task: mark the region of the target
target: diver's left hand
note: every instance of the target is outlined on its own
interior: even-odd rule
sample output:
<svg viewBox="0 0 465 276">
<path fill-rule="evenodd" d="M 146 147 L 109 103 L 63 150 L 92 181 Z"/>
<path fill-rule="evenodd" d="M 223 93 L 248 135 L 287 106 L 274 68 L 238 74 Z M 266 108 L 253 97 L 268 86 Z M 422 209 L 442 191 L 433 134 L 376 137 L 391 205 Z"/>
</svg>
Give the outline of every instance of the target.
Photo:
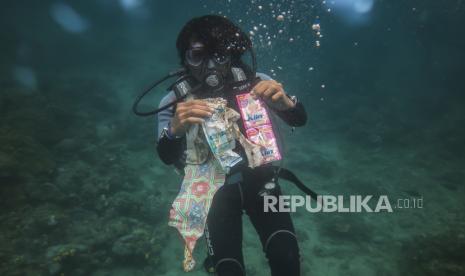
<svg viewBox="0 0 465 276">
<path fill-rule="evenodd" d="M 262 80 L 256 85 L 254 87 L 251 92 L 252 97 L 256 98 L 259 97 L 263 99 L 269 106 L 277 110 L 283 111 L 294 107 L 295 105 L 293 101 L 285 94 L 282 84 L 277 82 L 274 80 Z"/>
</svg>

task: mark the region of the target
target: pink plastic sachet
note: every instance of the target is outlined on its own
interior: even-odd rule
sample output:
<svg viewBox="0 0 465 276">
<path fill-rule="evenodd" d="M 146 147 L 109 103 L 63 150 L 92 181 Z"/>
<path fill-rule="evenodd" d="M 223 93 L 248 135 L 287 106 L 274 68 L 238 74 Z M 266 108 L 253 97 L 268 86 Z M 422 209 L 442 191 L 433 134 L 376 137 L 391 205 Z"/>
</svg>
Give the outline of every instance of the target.
<svg viewBox="0 0 465 276">
<path fill-rule="evenodd" d="M 262 146 L 260 151 L 262 155 L 260 164 L 264 164 L 279 160 L 281 160 L 281 156 L 273 130 L 272 124 L 267 111 L 264 106 L 263 102 L 259 99 L 255 99 L 248 93 L 240 94 L 235 96 L 241 115 L 246 133 L 247 139 L 253 143 Z"/>
</svg>

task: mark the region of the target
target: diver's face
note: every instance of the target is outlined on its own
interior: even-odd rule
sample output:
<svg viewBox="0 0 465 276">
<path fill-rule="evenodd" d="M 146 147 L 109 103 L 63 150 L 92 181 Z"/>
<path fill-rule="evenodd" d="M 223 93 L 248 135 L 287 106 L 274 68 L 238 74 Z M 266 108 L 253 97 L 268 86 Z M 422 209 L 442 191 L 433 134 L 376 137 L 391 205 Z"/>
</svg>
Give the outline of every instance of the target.
<svg viewBox="0 0 465 276">
<path fill-rule="evenodd" d="M 217 64 L 222 65 L 226 63 L 230 62 L 230 53 L 221 53 L 209 51 L 206 47 L 202 42 L 192 42 L 190 48 L 186 52 L 185 60 L 187 66 L 200 66 L 202 63 L 207 62 L 209 68 L 213 68 Z"/>
<path fill-rule="evenodd" d="M 230 55 L 226 53 L 219 53 L 210 51 L 202 42 L 192 42 L 190 48 L 186 51 L 185 58 L 185 64 L 191 75 L 199 81 L 205 84 L 209 87 L 215 90 L 221 89 L 225 78 L 229 71 L 231 60 Z"/>
</svg>

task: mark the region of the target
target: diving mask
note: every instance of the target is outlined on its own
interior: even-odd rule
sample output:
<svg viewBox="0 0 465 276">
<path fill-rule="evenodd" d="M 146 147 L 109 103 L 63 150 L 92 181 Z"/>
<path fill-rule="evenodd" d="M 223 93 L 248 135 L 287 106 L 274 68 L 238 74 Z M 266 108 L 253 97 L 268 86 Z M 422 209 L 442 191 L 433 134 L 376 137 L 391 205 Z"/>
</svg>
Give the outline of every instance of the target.
<svg viewBox="0 0 465 276">
<path fill-rule="evenodd" d="M 231 57 L 229 53 L 214 52 L 210 52 L 200 43 L 194 43 L 192 47 L 186 51 L 185 62 L 186 67 L 192 76 L 204 86 L 204 88 L 211 90 L 215 92 L 223 89 L 225 84 L 226 77 L 230 70 L 231 62 Z"/>
</svg>

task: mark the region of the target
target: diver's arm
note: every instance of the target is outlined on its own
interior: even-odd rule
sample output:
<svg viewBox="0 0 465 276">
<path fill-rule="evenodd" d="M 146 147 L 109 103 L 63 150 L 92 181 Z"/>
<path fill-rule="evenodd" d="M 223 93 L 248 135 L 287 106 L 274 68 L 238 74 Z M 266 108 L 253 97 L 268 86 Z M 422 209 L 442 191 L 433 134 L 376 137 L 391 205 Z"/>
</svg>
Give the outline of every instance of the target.
<svg viewBox="0 0 465 276">
<path fill-rule="evenodd" d="M 174 115 L 175 107 L 171 107 L 158 113 L 158 125 L 157 142 L 157 146 L 156 146 L 159 157 L 165 164 L 169 165 L 173 164 L 181 158 L 183 154 L 184 149 L 183 148 L 184 138 L 179 138 L 164 134 L 165 129 L 169 128 L 170 122 Z M 174 92 L 169 92 L 161 101 L 159 107 L 161 107 L 175 100 Z"/>
<path fill-rule="evenodd" d="M 297 102 L 294 107 L 289 109 L 280 111 L 281 110 L 274 110 L 277 115 L 285 122 L 289 125 L 294 127 L 298 127 L 303 126 L 306 124 L 307 120 L 307 114 L 305 109 L 302 103 L 301 102 Z"/>
<path fill-rule="evenodd" d="M 176 163 L 182 156 L 184 152 L 183 147 L 184 139 L 182 138 L 169 138 L 165 136 L 164 136 L 160 138 L 159 139 L 157 145 L 157 150 L 159 157 L 165 164 L 170 165 Z"/>
<path fill-rule="evenodd" d="M 306 124 L 307 120 L 307 115 L 304 107 L 302 103 L 297 101 L 294 106 L 284 110 L 279 110 L 270 106 L 269 106 L 277 115 L 279 117 L 286 123 L 291 126 L 296 127 L 302 126 Z M 261 73 L 257 73 L 257 77 L 258 77 L 262 80 L 266 81 L 273 80 L 272 78 L 265 74 Z M 289 99 L 290 102 L 291 98 L 288 94 L 284 92 Z"/>
<path fill-rule="evenodd" d="M 180 159 L 183 158 L 184 150 L 184 146 L 186 145 L 185 136 L 186 131 L 194 124 L 199 124 L 204 122 L 204 118 L 211 116 L 213 111 L 206 103 L 201 100 L 192 99 L 178 103 L 172 108 L 163 113 L 159 112 L 159 142 L 157 148 L 160 158 L 165 164 L 173 164 Z M 169 94 L 160 102 L 160 107 L 175 100 L 174 94 Z"/>
</svg>

